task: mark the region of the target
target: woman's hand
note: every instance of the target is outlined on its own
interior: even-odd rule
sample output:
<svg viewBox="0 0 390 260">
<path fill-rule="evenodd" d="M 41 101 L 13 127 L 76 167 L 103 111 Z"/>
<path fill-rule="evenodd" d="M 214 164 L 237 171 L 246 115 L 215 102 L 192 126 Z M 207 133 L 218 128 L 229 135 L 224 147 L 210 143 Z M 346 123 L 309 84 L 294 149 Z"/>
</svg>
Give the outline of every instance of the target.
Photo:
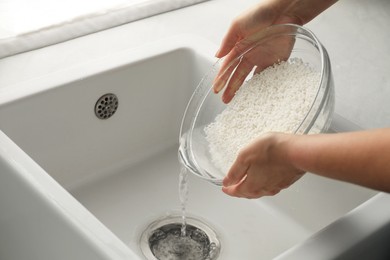
<svg viewBox="0 0 390 260">
<path fill-rule="evenodd" d="M 223 181 L 223 190 L 226 194 L 237 197 L 254 198 L 268 195 L 272 195 L 289 186 L 301 177 L 305 172 L 309 172 L 326 177 L 348 182 L 386 192 L 390 192 L 390 128 L 382 128 L 363 131 L 329 134 L 298 135 L 290 134 L 272 133 L 264 135 L 255 140 L 242 150 Z"/>
<path fill-rule="evenodd" d="M 242 52 L 250 47 L 262 37 L 264 29 L 272 25 L 291 23 L 301 25 L 305 24 L 331 5 L 337 0 L 265 0 L 242 14 L 235 18 L 222 41 L 220 48 L 215 56 L 219 58 L 225 57 L 224 61 L 213 84 L 214 92 L 218 93 L 226 86 L 222 99 L 226 103 L 230 102 L 236 92 L 249 73 L 255 68 L 255 73 L 261 71 L 267 67 L 281 60 L 286 60 L 289 56 L 294 43 L 293 39 L 281 38 L 266 42 L 247 54 L 240 60 L 236 60 Z"/>
<path fill-rule="evenodd" d="M 264 196 L 275 195 L 281 190 L 287 188 L 301 177 L 305 172 L 295 167 L 291 162 L 289 148 L 294 140 L 298 136 L 278 133 L 270 133 L 260 137 L 241 150 L 236 160 L 233 164 L 223 182 L 223 186 L 222 190 L 227 194 L 232 196 L 250 198 L 258 198 Z"/>
</svg>

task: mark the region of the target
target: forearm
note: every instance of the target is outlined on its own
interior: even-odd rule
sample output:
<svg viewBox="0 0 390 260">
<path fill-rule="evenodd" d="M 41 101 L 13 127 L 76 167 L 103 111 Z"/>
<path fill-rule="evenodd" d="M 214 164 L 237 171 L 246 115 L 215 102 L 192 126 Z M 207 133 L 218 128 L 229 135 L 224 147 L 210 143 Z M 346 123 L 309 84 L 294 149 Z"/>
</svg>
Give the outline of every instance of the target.
<svg viewBox="0 0 390 260">
<path fill-rule="evenodd" d="M 374 130 L 346 133 L 299 136 L 292 138 L 288 146 L 289 159 L 294 166 L 303 170 L 327 177 L 341 180 L 381 190 L 390 192 L 390 128 Z"/>
<path fill-rule="evenodd" d="M 336 0 L 296 0 L 291 3 L 289 10 L 290 13 L 294 14 L 294 13 L 298 15 L 302 22 L 302 24 L 306 24 L 307 23 L 324 11 L 332 5 L 338 1 Z"/>
<path fill-rule="evenodd" d="M 265 28 L 265 27 L 273 24 L 290 23 L 296 23 L 302 25 L 306 24 L 335 3 L 338 1 L 336 0 L 266 0 L 259 3 L 255 7 L 248 10 L 236 18 L 236 24 L 245 25 L 241 30 L 248 34 L 252 33 L 254 31 Z"/>
</svg>

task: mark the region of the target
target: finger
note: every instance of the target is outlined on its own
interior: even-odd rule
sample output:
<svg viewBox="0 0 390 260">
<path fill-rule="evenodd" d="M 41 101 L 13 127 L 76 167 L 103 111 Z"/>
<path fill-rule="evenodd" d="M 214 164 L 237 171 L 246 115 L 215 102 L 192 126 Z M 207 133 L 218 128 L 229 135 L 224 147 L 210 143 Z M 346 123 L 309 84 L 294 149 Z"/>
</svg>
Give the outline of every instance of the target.
<svg viewBox="0 0 390 260">
<path fill-rule="evenodd" d="M 234 45 L 231 49 L 229 53 L 224 57 L 221 67 L 220 71 L 224 71 L 225 70 L 229 67 L 233 66 L 232 63 L 235 64 L 241 60 L 243 58 L 239 56 L 241 56 L 249 51 L 252 44 L 247 42 L 243 40 L 236 43 Z M 237 60 L 239 61 L 234 61 Z"/>
<path fill-rule="evenodd" d="M 227 175 L 226 176 L 223 181 L 223 186 L 229 186 L 237 184 L 246 176 L 247 171 L 249 168 L 249 164 L 246 164 L 242 158 L 244 156 L 240 155 L 239 155 L 233 164 L 230 168 Z"/>
<path fill-rule="evenodd" d="M 222 61 L 218 73 L 216 77 L 215 84 L 213 84 L 214 92 L 217 93 L 221 90 L 222 90 L 226 83 L 229 79 L 232 73 L 236 68 L 238 64 L 242 62 L 243 57 L 242 55 L 250 50 L 249 46 L 245 43 L 242 42 L 238 42 L 230 51 Z"/>
<path fill-rule="evenodd" d="M 216 51 L 215 57 L 220 58 L 224 57 L 226 55 L 231 51 L 238 40 L 239 39 L 238 35 L 226 35 L 223 40 L 220 47 L 217 52 Z"/>
<path fill-rule="evenodd" d="M 242 198 L 242 197 L 246 197 L 245 196 L 238 188 L 242 182 L 245 181 L 245 176 L 240 182 L 234 185 L 229 186 L 225 187 L 226 186 L 222 187 L 222 191 L 226 194 L 230 196 Z"/>
<path fill-rule="evenodd" d="M 233 186 L 226 187 L 222 187 L 222 191 L 226 194 L 233 197 L 243 198 L 246 197 L 237 190 L 237 185 L 233 185 Z"/>
<path fill-rule="evenodd" d="M 222 61 L 222 62 L 215 80 L 213 84 L 213 88 L 215 93 L 217 93 L 224 88 L 232 73 L 236 68 L 237 65 L 241 63 L 244 57 L 245 53 L 248 54 L 252 50 L 253 46 L 253 41 L 246 39 L 236 42 L 232 48 L 231 48 L 229 52 Z"/>
<path fill-rule="evenodd" d="M 232 99 L 234 96 L 236 92 L 241 86 L 254 67 L 255 66 L 254 64 L 250 62 L 244 57 L 241 61 L 241 62 L 237 67 L 230 79 L 224 92 L 222 99 L 224 103 L 229 103 Z"/>
<path fill-rule="evenodd" d="M 215 55 L 217 58 L 221 58 L 228 54 L 233 48 L 235 45 L 242 37 L 240 34 L 239 26 L 237 21 L 233 21 L 222 41 L 221 45 L 219 49 Z"/>
<path fill-rule="evenodd" d="M 259 198 L 265 196 L 271 196 L 277 193 L 275 190 L 275 193 L 274 193 L 263 190 L 259 190 L 258 192 L 254 193 L 248 192 L 243 182 L 247 183 L 248 182 L 244 180 L 244 181 L 238 184 L 222 188 L 222 191 L 226 194 L 230 196 L 242 198 L 253 199 Z"/>
<path fill-rule="evenodd" d="M 219 91 L 223 89 L 231 76 L 232 73 L 240 61 L 238 60 L 234 60 L 234 61 L 227 65 L 226 61 L 223 62 L 218 72 L 218 73 L 213 82 L 213 87 L 214 93 L 219 93 Z"/>
<path fill-rule="evenodd" d="M 257 172 L 256 174 L 250 173 L 251 169 L 249 169 L 246 178 L 235 187 L 235 192 L 243 197 L 251 199 L 252 198 L 258 198 L 264 196 L 268 194 L 264 186 L 264 181 L 260 178 L 259 180 L 259 177 L 261 177 L 261 173 Z"/>
</svg>

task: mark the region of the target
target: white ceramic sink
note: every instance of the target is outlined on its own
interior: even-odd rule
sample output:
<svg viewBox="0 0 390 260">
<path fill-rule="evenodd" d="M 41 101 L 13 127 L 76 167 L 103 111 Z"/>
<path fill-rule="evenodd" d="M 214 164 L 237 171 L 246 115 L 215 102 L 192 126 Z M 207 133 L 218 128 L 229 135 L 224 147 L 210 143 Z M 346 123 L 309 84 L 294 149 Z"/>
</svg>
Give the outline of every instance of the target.
<svg viewBox="0 0 390 260">
<path fill-rule="evenodd" d="M 177 155 L 180 120 L 190 96 L 203 75 L 212 65 L 215 46 L 202 39 L 185 35 L 150 44 L 132 50 L 22 83 L 1 98 L 0 111 L 0 223 L 0 259 L 143 259 L 138 243 L 142 232 L 152 221 L 165 216 L 178 213 L 180 208 L 178 189 L 179 166 Z M 276 196 L 256 200 L 234 199 L 223 194 L 219 188 L 190 175 L 188 214 L 205 222 L 217 232 L 221 242 L 220 259 L 269 259 L 277 257 L 291 259 L 306 247 L 308 242 L 323 234 L 342 219 L 347 222 L 349 214 L 359 215 L 355 208 L 364 209 L 365 205 L 375 206 L 376 200 L 389 199 L 384 195 L 368 189 L 307 174 L 304 178 L 289 189 Z M 94 109 L 97 99 L 105 93 L 115 93 L 119 101 L 119 108 L 112 117 L 101 121 L 95 116 Z M 349 130 L 350 125 L 337 115 L 332 127 L 336 131 Z M 375 227 L 389 221 L 390 212 L 384 210 Z M 361 233 L 357 240 L 372 232 L 373 228 Z"/>
</svg>

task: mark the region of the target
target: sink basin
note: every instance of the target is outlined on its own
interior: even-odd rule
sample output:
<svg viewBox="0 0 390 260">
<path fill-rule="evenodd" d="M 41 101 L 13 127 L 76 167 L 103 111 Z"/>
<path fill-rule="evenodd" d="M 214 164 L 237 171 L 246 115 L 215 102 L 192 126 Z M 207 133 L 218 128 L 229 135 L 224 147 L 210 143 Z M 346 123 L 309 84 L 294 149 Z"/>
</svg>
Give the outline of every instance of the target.
<svg viewBox="0 0 390 260">
<path fill-rule="evenodd" d="M 2 97 L 0 107 L 0 204 L 3 213 L 0 217 L 0 226 L 6 227 L 6 232 L 0 232 L 0 259 L 142 259 L 139 241 L 143 231 L 156 219 L 180 213 L 178 186 L 180 166 L 177 157 L 180 122 L 186 105 L 194 89 L 204 73 L 209 70 L 216 46 L 199 37 L 184 35 L 176 38 L 170 38 L 132 50 L 21 83 L 15 90 Z M 317 236 L 324 234 L 341 220 L 348 222 L 348 214 L 360 215 L 355 210 L 375 205 L 377 197 L 388 199 L 385 194 L 353 185 L 308 174 L 292 187 L 276 196 L 252 200 L 231 198 L 223 194 L 217 187 L 190 174 L 187 214 L 206 223 L 217 233 L 221 243 L 220 259 L 271 259 L 279 256 L 285 259 L 291 258 Z M 115 94 L 118 100 L 118 107 L 111 117 L 103 120 L 96 117 L 94 109 L 98 99 L 107 93 Z M 352 125 L 336 114 L 331 130 L 338 131 L 354 130 Z M 390 212 L 384 211 L 378 225 L 390 219 Z M 373 234 L 367 230 L 360 237 Z"/>
</svg>

